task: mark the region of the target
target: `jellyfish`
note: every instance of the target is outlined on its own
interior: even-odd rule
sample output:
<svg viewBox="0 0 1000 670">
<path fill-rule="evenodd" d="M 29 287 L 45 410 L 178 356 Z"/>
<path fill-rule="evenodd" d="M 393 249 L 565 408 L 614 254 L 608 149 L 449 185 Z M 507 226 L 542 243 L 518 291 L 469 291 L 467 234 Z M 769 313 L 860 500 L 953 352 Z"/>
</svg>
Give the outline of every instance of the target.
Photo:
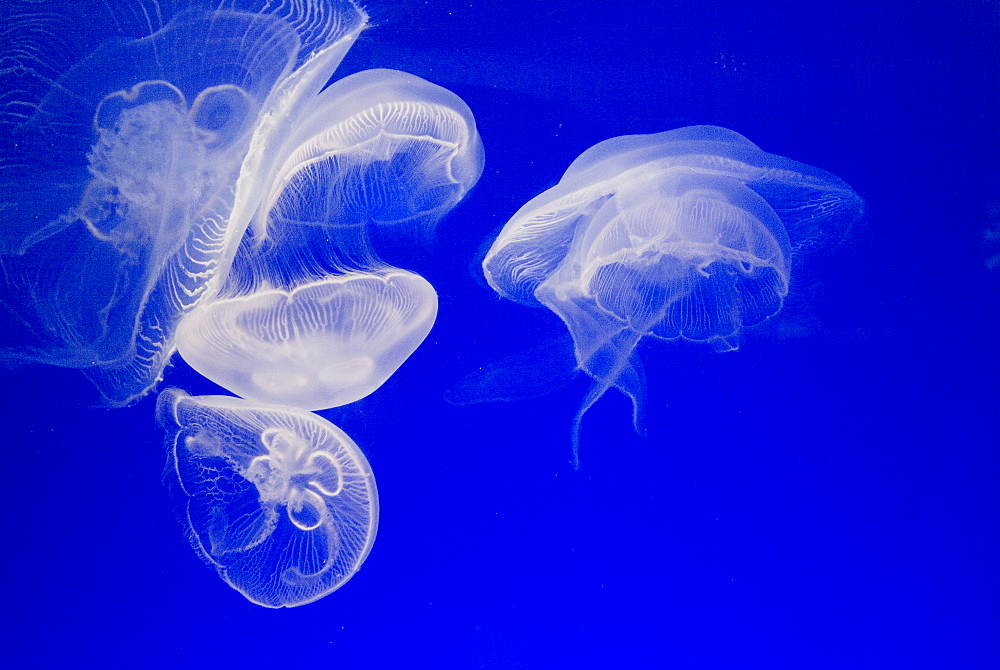
<svg viewBox="0 0 1000 670">
<path fill-rule="evenodd" d="M 437 313 L 437 295 L 430 283 L 416 274 L 384 264 L 376 250 L 379 235 L 427 240 L 437 222 L 462 199 L 482 173 L 482 148 L 471 113 L 456 95 L 414 76 L 391 70 L 369 70 L 340 80 L 324 91 L 288 143 L 296 149 L 284 153 L 267 181 L 272 185 L 234 258 L 228 279 L 216 296 L 205 298 L 183 318 L 177 330 L 178 353 L 196 370 L 240 397 L 316 410 L 352 403 L 379 388 L 428 335 Z"/>
<path fill-rule="evenodd" d="M 291 291 L 274 288 L 231 299 L 212 301 L 193 310 L 179 325 L 177 337 L 179 354 L 197 371 L 233 393 L 250 400 L 317 410 L 348 404 L 369 395 L 385 382 L 422 342 L 431 329 L 437 312 L 437 295 L 428 281 L 417 274 L 396 269 L 378 273 L 354 272 L 334 275 L 299 285 Z"/>
<path fill-rule="evenodd" d="M 304 410 L 260 404 L 225 396 L 191 396 L 177 388 L 161 392 L 156 406 L 160 421 L 168 433 L 169 466 L 183 495 L 183 521 L 196 552 L 217 571 L 221 578 L 252 602 L 272 608 L 297 606 L 312 602 L 342 587 L 359 569 L 374 543 L 378 522 L 378 498 L 374 477 L 363 453 L 346 433 L 325 419 Z"/>
<path fill-rule="evenodd" d="M 266 194 L 257 209 L 244 250 L 257 257 L 266 243 L 295 251 L 292 239 L 303 245 L 303 231 L 320 227 L 323 237 L 312 241 L 320 246 L 339 248 L 344 263 L 364 264 L 380 238 L 401 238 L 422 242 L 431 242 L 436 224 L 462 200 L 480 178 L 484 163 L 483 148 L 471 110 L 455 93 L 418 77 L 398 70 L 374 69 L 357 73 L 334 82 L 312 101 L 278 160 L 271 163 Z"/>
<path fill-rule="evenodd" d="M 573 420 L 573 467 L 579 467 L 579 438 L 583 415 L 612 386 L 631 398 L 635 430 L 641 431 L 645 389 L 643 366 L 635 350 L 643 339 L 702 342 L 721 352 L 738 349 L 741 333 L 778 313 L 788 292 L 794 256 L 843 237 L 862 212 L 862 201 L 846 183 L 822 170 L 764 152 L 735 131 L 712 126 L 693 126 L 656 134 L 617 137 L 595 145 L 575 160 L 557 185 L 528 202 L 508 222 L 482 261 L 487 282 L 502 296 L 524 304 L 542 304 L 561 318 L 572 337 L 577 367 L 592 379 L 592 385 Z"/>
<path fill-rule="evenodd" d="M 296 148 L 287 143 L 353 42 L 367 24 L 367 15 L 350 0 L 306 0 L 282 3 L 249 0 L 223 4 L 194 0 L 175 3 L 121 4 L 113 21 L 78 17 L 94 32 L 68 25 L 67 44 L 75 33 L 97 38 L 105 29 L 107 42 L 65 70 L 57 57 L 69 51 L 35 41 L 54 32 L 36 24 L 48 16 L 36 8 L 11 22 L 9 55 L 18 65 L 7 70 L 16 81 L 5 89 L 0 123 L 0 187 L 4 195 L 0 265 L 5 282 L 4 301 L 18 330 L 3 355 L 9 361 L 39 362 L 83 369 L 110 406 L 128 405 L 156 386 L 173 351 L 176 324 L 197 302 L 219 290 L 245 231 L 271 187 L 272 168 Z"/>
<path fill-rule="evenodd" d="M 380 260 L 380 243 L 389 240 L 429 241 L 437 223 L 474 186 L 483 169 L 483 152 L 472 114 L 456 95 L 417 77 L 393 70 L 368 70 L 326 85 L 369 19 L 353 0 L 136 1 L 103 4 L 113 18 L 72 5 L 44 13 L 34 1 L 1 30 L 10 43 L 2 55 L 6 85 L 0 95 L 0 226 L 0 273 L 8 336 L 0 362 L 55 364 L 83 370 L 110 406 L 130 405 L 155 388 L 177 348 L 194 368 L 244 398 L 191 396 L 174 388 L 161 394 L 159 416 L 170 435 L 171 464 L 185 498 L 185 522 L 196 550 L 250 600 L 269 607 L 294 606 L 320 598 L 350 579 L 371 548 L 377 523 L 376 485 L 363 455 L 343 431 L 308 411 L 353 402 L 377 389 L 425 339 L 437 314 L 437 294 L 426 279 Z M 54 25 L 66 10 L 79 15 Z"/>
</svg>

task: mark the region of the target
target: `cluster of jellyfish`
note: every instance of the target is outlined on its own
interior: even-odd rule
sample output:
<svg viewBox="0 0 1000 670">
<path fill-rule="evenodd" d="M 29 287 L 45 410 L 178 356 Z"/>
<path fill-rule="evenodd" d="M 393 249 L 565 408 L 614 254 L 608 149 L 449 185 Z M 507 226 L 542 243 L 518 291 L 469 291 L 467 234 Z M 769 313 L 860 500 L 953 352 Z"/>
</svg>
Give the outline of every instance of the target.
<svg viewBox="0 0 1000 670">
<path fill-rule="evenodd" d="M 483 150 L 471 111 L 455 94 L 417 77 L 394 70 L 367 70 L 327 84 L 369 17 L 350 0 L 296 0 L 276 5 L 252 0 L 228 0 L 220 6 L 192 1 L 138 38 L 111 40 L 58 77 L 34 107 L 5 103 L 2 122 L 10 131 L 3 165 L 2 252 L 5 303 L 31 338 L 8 345 L 4 358 L 82 369 L 110 406 L 126 406 L 156 390 L 174 353 L 232 396 L 193 396 L 175 387 L 160 391 L 156 413 L 166 432 L 170 465 L 184 498 L 184 521 L 193 548 L 224 580 L 253 602 L 269 607 L 305 605 L 336 590 L 355 574 L 373 546 L 378 522 L 377 484 L 363 453 L 345 432 L 314 412 L 358 401 L 377 390 L 419 346 L 435 323 L 437 292 L 421 275 L 381 262 L 369 241 L 374 234 L 421 236 L 463 199 L 483 172 Z M 482 262 L 487 283 L 506 299 L 545 306 L 561 318 L 572 337 L 576 367 L 593 380 L 571 429 L 575 467 L 583 414 L 611 387 L 631 397 L 638 429 L 645 386 L 636 348 L 643 339 L 703 341 L 719 351 L 737 349 L 741 331 L 773 316 L 783 307 L 795 255 L 839 236 L 861 215 L 862 201 L 844 182 L 821 170 L 764 152 L 736 132 L 713 126 L 694 126 L 656 134 L 618 137 L 593 146 L 572 163 L 557 185 L 525 204 L 504 227 Z"/>
</svg>

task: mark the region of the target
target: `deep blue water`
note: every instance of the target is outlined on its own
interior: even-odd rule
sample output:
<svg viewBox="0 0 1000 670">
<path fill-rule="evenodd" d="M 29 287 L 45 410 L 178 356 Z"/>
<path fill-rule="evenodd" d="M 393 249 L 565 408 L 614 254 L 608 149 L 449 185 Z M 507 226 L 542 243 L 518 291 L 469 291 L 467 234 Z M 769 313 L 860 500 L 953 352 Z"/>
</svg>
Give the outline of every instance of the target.
<svg viewBox="0 0 1000 670">
<path fill-rule="evenodd" d="M 486 169 L 477 187 L 440 225 L 437 246 L 387 259 L 426 276 L 440 293 L 440 318 L 428 339 L 380 391 L 357 403 L 321 413 L 348 432 L 367 455 L 380 485 L 381 517 L 376 544 L 360 572 L 338 592 L 301 608 L 268 611 L 246 601 L 200 561 L 185 540 L 162 482 L 165 452 L 150 397 L 127 409 L 98 409 L 96 391 L 79 372 L 55 368 L 22 369 L 4 376 L 5 443 L 1 659 L 11 667 L 236 667 L 243 664 L 367 668 L 991 668 L 1000 665 L 998 585 L 1000 349 L 997 336 L 998 272 L 987 263 L 1000 249 L 984 232 L 1000 229 L 1000 67 L 1000 5 L 982 0 L 941 3 L 467 2 L 371 3 L 376 26 L 362 35 L 337 74 L 381 66 L 405 70 L 453 90 L 472 108 L 486 149 Z M 579 472 L 570 467 L 569 425 L 587 386 L 582 379 L 534 400 L 455 406 L 444 402 L 443 393 L 475 368 L 545 342 L 564 329 L 553 314 L 500 300 L 475 272 L 482 245 L 527 200 L 555 184 L 572 159 L 597 142 L 621 134 L 656 132 L 693 124 L 716 124 L 742 133 L 765 150 L 823 168 L 845 180 L 867 201 L 867 213 L 844 244 L 815 259 L 794 281 L 780 318 L 746 336 L 739 351 L 719 354 L 697 344 L 643 344 L 650 391 L 645 438 L 632 433 L 628 400 L 611 391 L 584 419 Z M 165 381 L 195 393 L 219 392 L 177 358 Z"/>
</svg>

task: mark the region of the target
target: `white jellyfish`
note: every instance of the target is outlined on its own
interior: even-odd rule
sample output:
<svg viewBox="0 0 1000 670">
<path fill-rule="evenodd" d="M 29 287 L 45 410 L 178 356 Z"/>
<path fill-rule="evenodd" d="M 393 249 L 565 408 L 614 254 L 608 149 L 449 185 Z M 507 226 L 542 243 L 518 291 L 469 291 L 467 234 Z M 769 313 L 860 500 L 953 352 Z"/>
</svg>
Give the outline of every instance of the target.
<svg viewBox="0 0 1000 670">
<path fill-rule="evenodd" d="M 694 126 L 652 135 L 623 136 L 597 144 L 574 161 L 558 184 L 530 201 L 511 218 L 486 255 L 482 265 L 489 284 L 504 297 L 528 304 L 542 303 L 560 317 L 573 337 L 576 365 L 594 381 L 575 418 L 573 428 L 574 465 L 578 467 L 579 428 L 584 414 L 611 386 L 631 397 L 637 431 L 641 421 L 645 383 L 636 347 L 643 339 L 704 341 L 718 351 L 737 349 L 741 332 L 778 313 L 788 292 L 793 253 L 841 236 L 862 214 L 862 201 L 843 181 L 821 170 L 762 151 L 736 132 L 712 126 Z"/>
<path fill-rule="evenodd" d="M 129 405 L 156 386 L 174 349 L 177 324 L 189 310 L 220 295 L 234 261 L 239 269 L 222 298 L 319 281 L 327 274 L 372 269 L 371 238 L 380 235 L 423 235 L 466 194 L 482 172 L 482 148 L 470 111 L 455 95 L 417 77 L 393 70 L 364 71 L 324 86 L 369 19 L 352 0 L 303 0 L 289 3 L 237 0 L 222 7 L 204 0 L 115 6 L 115 21 L 93 22 L 111 39 L 71 67 L 41 56 L 48 47 L 30 37 L 49 31 L 27 29 L 45 13 L 25 13 L 8 31 L 21 80 L 2 95 L 0 181 L 5 197 L 0 258 L 6 304 L 21 328 L 1 353 L 7 361 L 40 362 L 83 369 L 110 405 Z"/>
<path fill-rule="evenodd" d="M 5 351 L 6 357 L 83 368 L 110 405 L 127 405 L 155 386 L 173 350 L 174 329 L 181 316 L 221 281 L 253 213 L 269 188 L 269 171 L 258 168 L 274 162 L 298 116 L 309 110 L 303 101 L 315 99 L 367 21 L 367 15 L 349 0 L 306 0 L 277 5 L 251 0 L 226 5 L 192 0 L 170 15 L 169 4 L 122 6 L 105 45 L 55 77 L 47 72 L 60 64 L 33 57 L 47 47 L 29 40 L 49 32 L 28 25 L 47 16 L 38 10 L 18 18 L 7 37 L 25 41 L 12 47 L 22 80 L 3 93 L 0 181 L 4 195 L 2 261 L 7 306 L 18 316 L 23 346 Z"/>
<path fill-rule="evenodd" d="M 0 359 L 81 368 L 110 405 L 128 405 L 154 389 L 177 346 L 196 369 L 249 400 L 166 391 L 159 400 L 160 418 L 172 435 L 172 461 L 187 499 L 187 520 L 196 549 L 253 602 L 275 607 L 307 603 L 337 588 L 357 570 L 373 542 L 378 513 L 374 482 L 361 452 L 342 431 L 306 410 L 351 403 L 378 388 L 426 337 L 436 317 L 437 295 L 426 279 L 386 265 L 375 252 L 379 236 L 422 240 L 480 178 L 483 151 L 471 112 L 455 95 L 417 77 L 392 70 L 369 70 L 326 85 L 369 18 L 353 0 L 226 0 L 138 0 L 101 5 L 113 18 L 74 4 L 45 12 L 33 1 L 3 27 L 6 87 L 0 93 L 0 226 L 0 279 L 16 333 L 6 339 Z M 78 12 L 62 31 L 51 29 L 63 12 Z"/>
<path fill-rule="evenodd" d="M 373 545 L 378 523 L 378 497 L 374 478 L 364 454 L 342 430 L 317 415 L 302 410 L 258 404 L 225 396 L 193 397 L 177 389 L 167 389 L 158 398 L 157 412 L 168 435 L 169 464 L 183 495 L 183 520 L 195 550 L 223 579 L 251 601 L 267 607 L 293 607 L 314 601 L 338 589 L 357 572 Z"/>
<path fill-rule="evenodd" d="M 309 103 L 268 170 L 266 195 L 255 213 L 248 246 L 255 254 L 268 241 L 280 240 L 282 248 L 287 247 L 291 229 L 317 227 L 324 229 L 324 241 L 353 249 L 359 235 L 405 237 L 425 240 L 438 221 L 461 201 L 478 180 L 483 170 L 483 149 L 471 111 L 456 94 L 413 75 L 390 69 L 371 69 L 335 81 Z"/>
<path fill-rule="evenodd" d="M 432 286 L 419 275 L 398 269 L 375 274 L 355 272 L 331 276 L 299 286 L 290 291 L 276 288 L 226 300 L 211 301 L 195 310 L 182 321 L 178 330 L 179 353 L 194 369 L 228 390 L 247 399 L 315 410 L 344 405 L 369 395 L 386 381 L 428 335 L 437 312 L 437 296 Z"/>
<path fill-rule="evenodd" d="M 379 233 L 416 239 L 427 237 L 437 221 L 460 201 L 482 173 L 482 149 L 471 112 L 454 94 L 409 74 L 388 70 L 369 70 L 334 83 L 312 102 L 313 109 L 295 131 L 271 172 L 270 187 L 257 219 L 239 247 L 226 283 L 215 296 L 206 297 L 182 320 L 177 337 L 179 354 L 195 369 L 240 397 L 316 410 L 346 404 L 374 392 L 426 338 L 437 313 L 437 296 L 432 286 L 420 276 L 382 264 L 373 248 Z"/>
</svg>

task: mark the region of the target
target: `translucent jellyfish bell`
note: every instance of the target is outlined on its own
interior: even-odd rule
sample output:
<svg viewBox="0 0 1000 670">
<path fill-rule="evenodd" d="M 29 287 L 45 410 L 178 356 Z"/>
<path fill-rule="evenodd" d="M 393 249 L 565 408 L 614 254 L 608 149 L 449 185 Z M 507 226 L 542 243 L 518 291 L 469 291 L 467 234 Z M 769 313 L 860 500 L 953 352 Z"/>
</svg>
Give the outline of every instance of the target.
<svg viewBox="0 0 1000 670">
<path fill-rule="evenodd" d="M 509 221 L 485 257 L 482 268 L 489 283 L 501 295 L 527 304 L 541 303 L 561 317 L 572 335 L 577 366 L 595 380 L 573 423 L 574 463 L 578 465 L 579 428 L 583 415 L 610 387 L 616 387 L 632 399 L 636 430 L 640 426 L 645 386 L 642 364 L 634 350 L 644 338 L 706 342 L 719 352 L 738 348 L 740 332 L 778 313 L 788 291 L 793 255 L 841 237 L 862 214 L 862 202 L 848 185 L 827 172 L 763 152 L 736 132 L 712 126 L 695 126 L 653 135 L 623 136 L 596 145 L 577 158 L 557 185 L 524 205 Z"/>
<path fill-rule="evenodd" d="M 237 252 L 225 284 L 216 296 L 208 296 L 181 322 L 176 339 L 181 356 L 200 372 L 241 397 L 319 410 L 352 402 L 376 390 L 424 340 L 436 318 L 437 296 L 430 284 L 418 275 L 384 265 L 376 252 L 378 234 L 415 240 L 431 235 L 434 225 L 463 198 L 482 173 L 482 148 L 471 112 L 454 94 L 412 75 L 390 70 L 370 70 L 339 80 L 317 97 L 274 163 L 269 190 Z"/>
<path fill-rule="evenodd" d="M 229 584 L 253 602 L 268 607 L 292 607 L 312 602 L 338 589 L 358 571 L 374 543 L 378 521 L 378 500 L 374 477 L 362 452 L 343 431 L 315 414 L 291 408 L 264 406 L 235 398 L 219 396 L 194 397 L 174 388 L 161 393 L 156 410 L 167 433 L 170 464 L 185 497 L 183 519 L 195 549 Z"/>
<path fill-rule="evenodd" d="M 16 18 L 17 29 L 5 33 L 19 66 L 9 74 L 17 81 L 5 90 L 0 118 L 0 184 L 6 205 L 0 209 L 0 269 L 6 282 L 5 301 L 23 330 L 15 335 L 23 346 L 3 352 L 7 358 L 83 368 L 110 405 L 125 405 L 146 394 L 157 382 L 173 350 L 174 329 L 182 315 L 205 295 L 217 291 L 246 228 L 269 186 L 267 169 L 300 115 L 305 113 L 368 20 L 366 14 L 349 0 L 305 0 L 281 4 L 252 0 L 220 4 L 201 0 L 184 1 L 172 15 L 169 4 L 137 2 L 133 5 L 91 8 L 55 47 L 37 40 L 57 31 L 45 29 L 49 14 L 33 5 L 31 14 Z M 58 62 L 77 33 L 107 42 L 75 64 Z M 113 17 L 102 16 L 101 9 L 122 10 Z M 62 3 L 51 14 L 69 11 Z"/>
<path fill-rule="evenodd" d="M 439 220 L 459 202 L 477 182 L 483 170 L 483 149 L 471 111 L 456 94 L 406 72 L 373 68 L 335 81 L 311 102 L 309 111 L 286 141 L 287 149 L 273 165 L 273 176 L 266 181 L 270 186 L 251 229 L 253 250 L 268 240 L 279 239 L 286 245 L 287 227 L 321 226 L 328 239 L 350 251 L 363 227 L 367 239 L 378 235 L 426 240 Z"/>
<path fill-rule="evenodd" d="M 178 352 L 197 371 L 239 396 L 260 402 L 282 404 L 313 410 L 343 405 L 367 396 L 385 382 L 422 342 L 433 325 L 437 310 L 437 296 L 432 286 L 418 275 L 398 269 L 377 273 L 352 273 L 330 276 L 286 290 L 279 288 L 258 291 L 245 296 L 211 301 L 195 309 L 182 322 L 177 332 Z"/>
</svg>

